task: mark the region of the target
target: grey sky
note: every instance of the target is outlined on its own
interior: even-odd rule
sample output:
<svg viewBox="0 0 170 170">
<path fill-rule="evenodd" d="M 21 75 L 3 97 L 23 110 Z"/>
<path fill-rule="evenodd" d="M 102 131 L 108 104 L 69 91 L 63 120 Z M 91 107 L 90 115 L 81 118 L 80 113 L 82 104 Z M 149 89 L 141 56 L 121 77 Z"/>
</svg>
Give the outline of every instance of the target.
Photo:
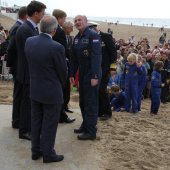
<svg viewBox="0 0 170 170">
<path fill-rule="evenodd" d="M 169 10 L 170 6 L 170 0 L 163 0 L 159 1 L 155 0 L 106 0 L 102 1 L 98 0 L 63 0 L 59 1 L 51 0 L 39 0 L 47 5 L 47 12 L 51 12 L 54 8 L 61 9 L 67 12 L 68 16 L 74 16 L 78 14 L 83 14 L 88 16 L 97 17 L 124 17 L 143 18 L 169 18 L 170 20 L 170 14 Z M 21 6 L 27 5 L 30 1 L 31 0 L 0 0 L 2 4 L 2 1 L 6 1 L 10 6 L 14 4 Z"/>
</svg>

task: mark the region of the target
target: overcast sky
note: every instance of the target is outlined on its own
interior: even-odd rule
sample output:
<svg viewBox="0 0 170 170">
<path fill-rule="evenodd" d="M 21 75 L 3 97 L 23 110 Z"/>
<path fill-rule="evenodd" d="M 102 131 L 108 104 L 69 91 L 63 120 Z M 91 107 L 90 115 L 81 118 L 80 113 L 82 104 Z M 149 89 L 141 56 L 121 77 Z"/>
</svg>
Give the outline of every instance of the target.
<svg viewBox="0 0 170 170">
<path fill-rule="evenodd" d="M 90 17 L 117 17 L 138 18 L 169 18 L 170 20 L 170 0 L 101 0 L 58 0 L 60 1 L 52 0 L 41 0 L 47 7 L 46 11 L 52 13 L 50 12 L 54 9 L 60 9 L 65 10 L 69 17 L 70 16 L 74 16 L 78 14 L 83 14 Z M 6 1 L 8 4 L 10 6 L 14 4 L 21 6 L 28 5 L 30 1 L 31 0 L 0 0 L 2 4 L 2 1 Z"/>
</svg>

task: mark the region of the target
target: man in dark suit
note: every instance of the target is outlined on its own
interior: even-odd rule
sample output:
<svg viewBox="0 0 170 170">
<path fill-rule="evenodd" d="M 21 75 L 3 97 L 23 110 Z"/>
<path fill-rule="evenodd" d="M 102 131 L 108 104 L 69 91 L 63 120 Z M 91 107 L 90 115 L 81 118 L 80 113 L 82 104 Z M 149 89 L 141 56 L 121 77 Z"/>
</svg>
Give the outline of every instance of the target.
<svg viewBox="0 0 170 170">
<path fill-rule="evenodd" d="M 38 36 L 28 38 L 26 42 L 25 49 L 26 57 L 27 57 L 30 75 L 30 92 L 32 111 L 32 116 L 31 120 L 32 126 L 32 159 L 35 160 L 39 159 L 43 154 L 43 162 L 46 163 L 62 161 L 65 157 L 62 155 L 57 155 L 54 149 L 56 133 L 59 120 L 60 112 L 63 101 L 62 87 L 65 83 L 67 75 L 67 64 L 66 66 L 64 47 L 60 44 L 52 40 L 52 37 L 55 33 L 58 24 L 56 19 L 52 16 L 46 16 L 41 20 L 40 27 L 42 33 Z"/>
<path fill-rule="evenodd" d="M 65 21 L 66 17 L 67 16 L 65 12 L 59 9 L 54 9 L 53 14 L 54 18 L 55 16 L 59 24 L 56 30 L 56 32 L 54 36 L 53 35 L 53 40 L 57 41 L 58 42 L 64 46 L 65 50 L 65 59 L 68 61 L 68 60 L 67 55 L 67 41 L 65 33 L 63 29 L 62 28 L 63 25 Z M 63 88 L 64 99 L 64 103 L 61 110 L 60 121 L 60 123 L 71 123 L 75 121 L 75 118 L 69 118 L 66 113 L 66 111 L 71 111 L 68 108 L 68 103 L 69 99 L 68 101 L 69 95 L 68 90 L 70 90 L 70 86 L 69 77 L 68 75 L 66 83 Z M 68 62 L 67 62 L 68 68 L 69 66 L 69 62 Z"/>
<path fill-rule="evenodd" d="M 98 30 L 97 27 L 98 24 L 93 22 L 89 22 L 88 24 L 90 28 L 97 32 L 101 37 L 102 55 L 102 76 L 99 88 L 99 117 L 101 117 L 101 120 L 106 120 L 110 118 L 111 118 L 112 114 L 110 103 L 107 92 L 107 85 L 109 80 L 110 72 L 110 66 L 116 62 L 117 57 L 117 53 L 116 49 L 115 44 L 111 35 L 112 34 L 105 33 Z"/>
<path fill-rule="evenodd" d="M 64 21 L 63 27 L 62 27 L 65 33 L 67 43 L 66 54 L 66 58 L 68 69 L 68 74 L 69 76 L 70 68 L 70 60 L 72 53 L 72 46 L 74 37 L 70 35 L 71 33 L 72 31 L 73 33 L 73 23 L 70 21 L 66 21 L 65 23 Z M 64 90 L 65 90 L 65 91 L 64 95 L 65 93 L 64 99 L 65 97 L 64 107 L 66 112 L 73 113 L 73 111 L 69 110 L 68 106 L 70 99 L 70 82 L 69 77 L 68 75 L 67 79 Z"/>
<path fill-rule="evenodd" d="M 14 86 L 13 91 L 13 101 L 12 118 L 12 127 L 15 128 L 19 128 L 20 111 L 21 95 L 22 86 L 21 85 L 16 78 L 17 66 L 17 53 L 15 37 L 16 37 L 16 32 L 17 30 L 20 26 L 22 24 L 26 21 L 27 17 L 27 8 L 25 7 L 21 7 L 19 10 L 18 14 L 18 18 L 16 22 L 12 27 L 9 32 L 9 43 L 7 51 L 7 67 L 10 67 L 10 72 L 12 73 L 13 77 Z"/>
<path fill-rule="evenodd" d="M 44 15 L 46 6 L 42 3 L 38 1 L 31 1 L 31 3 L 27 6 L 27 10 L 28 18 L 26 22 L 19 27 L 16 33 L 16 43 L 18 59 L 17 68 L 17 79 L 22 86 L 22 92 L 21 90 L 22 95 L 20 113 L 20 117 L 19 134 L 19 138 L 24 139 L 30 140 L 31 138 L 30 134 L 31 128 L 31 107 L 29 94 L 30 84 L 29 72 L 28 67 L 28 63 L 27 63 L 25 54 L 24 49 L 25 43 L 27 38 L 30 37 L 38 35 L 37 29 L 37 25 L 40 21 L 41 19 Z"/>
</svg>

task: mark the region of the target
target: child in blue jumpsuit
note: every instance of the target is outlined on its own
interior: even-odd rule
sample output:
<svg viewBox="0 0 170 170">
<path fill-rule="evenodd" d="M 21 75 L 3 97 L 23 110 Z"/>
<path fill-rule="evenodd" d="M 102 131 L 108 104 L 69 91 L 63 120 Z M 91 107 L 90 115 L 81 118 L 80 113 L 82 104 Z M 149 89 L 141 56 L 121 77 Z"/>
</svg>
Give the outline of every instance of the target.
<svg viewBox="0 0 170 170">
<path fill-rule="evenodd" d="M 139 111 L 138 108 L 138 104 L 137 100 L 138 96 L 138 79 L 140 74 L 143 74 L 141 67 L 142 63 L 137 61 L 137 57 L 135 53 L 131 53 L 127 58 L 128 61 L 125 65 L 124 72 L 122 77 L 124 78 L 125 86 L 125 92 L 127 97 L 126 104 L 126 111 L 128 112 L 137 113 Z"/>
<path fill-rule="evenodd" d="M 121 90 L 120 89 L 118 85 L 113 85 L 111 88 L 111 93 L 113 93 L 113 98 L 111 100 L 110 105 L 112 109 L 113 107 L 113 110 L 117 112 L 122 111 L 126 110 L 125 109 L 125 106 L 126 96 L 125 92 Z"/>
<path fill-rule="evenodd" d="M 143 59 L 141 55 L 137 55 L 138 59 L 138 62 L 142 62 L 142 66 L 141 67 L 143 74 L 140 74 L 138 78 L 138 96 L 137 100 L 138 104 L 138 109 L 140 112 L 141 108 L 141 105 L 142 95 L 146 85 L 147 77 L 147 71 L 145 65 L 143 63 Z"/>
<path fill-rule="evenodd" d="M 154 71 L 152 72 L 151 79 L 151 109 L 150 114 L 152 115 L 156 115 L 158 112 L 160 104 L 161 91 L 161 87 L 164 87 L 164 85 L 161 80 L 161 70 L 163 67 L 163 62 L 161 61 L 157 61 L 156 63 L 155 61 L 154 67 Z"/>
</svg>

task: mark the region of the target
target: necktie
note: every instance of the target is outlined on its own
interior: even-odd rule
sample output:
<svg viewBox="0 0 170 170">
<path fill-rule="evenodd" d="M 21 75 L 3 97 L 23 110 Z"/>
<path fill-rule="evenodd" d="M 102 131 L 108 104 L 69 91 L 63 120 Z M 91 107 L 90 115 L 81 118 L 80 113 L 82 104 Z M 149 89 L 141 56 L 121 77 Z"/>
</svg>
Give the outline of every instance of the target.
<svg viewBox="0 0 170 170">
<path fill-rule="evenodd" d="M 39 30 L 38 27 L 35 27 L 37 34 L 39 34 Z"/>
<path fill-rule="evenodd" d="M 69 50 L 70 48 L 70 37 L 71 36 L 67 35 L 67 46 Z"/>
</svg>

